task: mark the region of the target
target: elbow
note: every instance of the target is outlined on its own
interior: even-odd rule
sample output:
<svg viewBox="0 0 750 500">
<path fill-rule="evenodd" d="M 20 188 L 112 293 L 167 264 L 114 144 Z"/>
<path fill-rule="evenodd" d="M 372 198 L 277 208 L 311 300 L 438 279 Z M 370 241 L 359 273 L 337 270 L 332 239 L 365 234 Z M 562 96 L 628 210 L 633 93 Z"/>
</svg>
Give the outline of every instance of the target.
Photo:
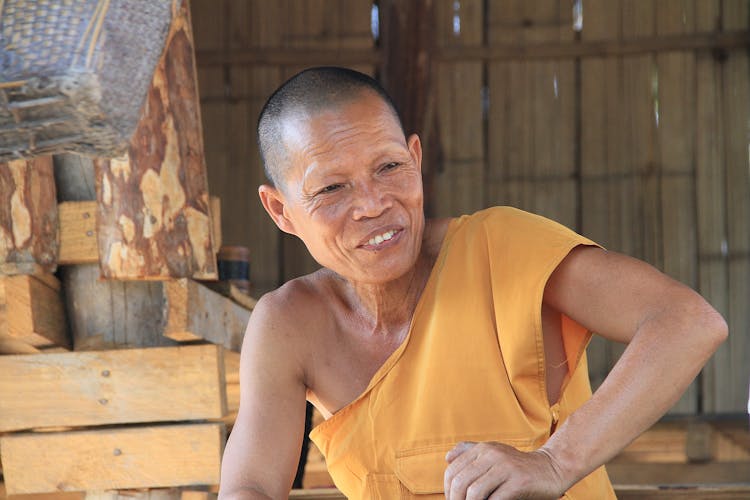
<svg viewBox="0 0 750 500">
<path fill-rule="evenodd" d="M 709 305 L 705 303 L 704 310 L 701 312 L 699 321 L 702 340 L 704 341 L 707 353 L 710 357 L 728 337 L 728 325 L 724 318 L 714 309 Z"/>
<path fill-rule="evenodd" d="M 713 330 L 714 351 L 723 343 L 727 340 L 729 332 L 728 331 L 728 325 L 725 320 L 718 312 L 714 311 L 714 315 L 715 317 L 714 322 L 715 324 Z"/>
</svg>

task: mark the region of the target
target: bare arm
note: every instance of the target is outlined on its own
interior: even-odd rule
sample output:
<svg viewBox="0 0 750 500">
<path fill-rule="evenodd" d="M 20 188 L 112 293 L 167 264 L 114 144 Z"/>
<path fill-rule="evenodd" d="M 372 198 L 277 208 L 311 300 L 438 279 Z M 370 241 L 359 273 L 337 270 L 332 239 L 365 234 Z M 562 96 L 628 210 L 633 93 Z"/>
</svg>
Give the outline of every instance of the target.
<svg viewBox="0 0 750 500">
<path fill-rule="evenodd" d="M 219 497 L 223 499 L 278 499 L 287 498 L 296 472 L 304 429 L 305 407 L 305 389 L 299 348 L 285 318 L 290 315 L 284 313 L 278 300 L 264 297 L 256 306 L 248 326 L 242 348 L 240 371 L 241 396 L 239 412 L 223 456 Z"/>
<path fill-rule="evenodd" d="M 550 278 L 545 294 L 546 302 L 592 330 L 611 340 L 628 343 L 628 347 L 594 396 L 568 419 L 542 448 L 552 457 L 567 488 L 597 467 L 610 459 L 664 414 L 679 398 L 709 358 L 727 336 L 727 327 L 722 317 L 697 293 L 642 262 L 619 254 L 588 247 L 579 247 L 572 252 Z"/>
<path fill-rule="evenodd" d="M 531 494 L 535 498 L 557 498 L 579 480 L 610 459 L 650 426 L 674 404 L 726 336 L 728 328 L 722 317 L 697 293 L 637 259 L 591 247 L 578 247 L 567 256 L 549 279 L 544 296 L 544 303 L 608 339 L 629 344 L 626 350 L 596 393 L 564 422 L 540 450 L 526 454 L 504 445 L 489 443 L 461 443 L 448 454 L 445 486 L 448 499 L 476 498 L 505 499 Z"/>
</svg>

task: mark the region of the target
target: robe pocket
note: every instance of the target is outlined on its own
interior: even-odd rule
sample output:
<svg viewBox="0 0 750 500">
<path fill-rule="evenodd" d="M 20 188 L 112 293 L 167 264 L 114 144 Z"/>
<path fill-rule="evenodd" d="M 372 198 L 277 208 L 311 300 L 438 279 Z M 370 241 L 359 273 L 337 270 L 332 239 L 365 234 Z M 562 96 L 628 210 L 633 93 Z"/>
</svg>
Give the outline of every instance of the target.
<svg viewBox="0 0 750 500">
<path fill-rule="evenodd" d="M 371 473 L 366 475 L 366 490 L 370 499 L 377 500 L 413 499 L 417 498 L 423 500 L 444 498 L 444 473 L 448 464 L 445 459 L 446 454 L 457 444 L 453 442 L 448 444 L 444 443 L 402 449 L 396 453 L 394 473 Z M 529 451 L 536 448 L 534 440 L 524 439 L 499 439 L 486 436 L 467 436 L 461 440 L 470 441 L 497 441 L 514 447 L 522 451 Z"/>
<path fill-rule="evenodd" d="M 394 496 L 390 498 L 412 498 L 417 497 L 421 499 L 434 498 L 443 498 L 444 490 L 444 473 L 448 464 L 445 458 L 447 453 L 454 447 L 455 443 L 439 444 L 406 449 L 397 452 L 395 474 L 398 482 L 402 487 L 398 496 Z M 493 439 L 523 451 L 529 451 L 536 448 L 533 440 L 523 439 Z M 494 440 L 490 438 L 481 440 Z"/>
<path fill-rule="evenodd" d="M 444 474 L 447 464 L 445 457 L 447 453 L 455 445 L 437 445 L 428 447 L 404 450 L 397 452 L 395 473 L 402 485 L 413 495 L 431 495 L 444 493 Z"/>
</svg>

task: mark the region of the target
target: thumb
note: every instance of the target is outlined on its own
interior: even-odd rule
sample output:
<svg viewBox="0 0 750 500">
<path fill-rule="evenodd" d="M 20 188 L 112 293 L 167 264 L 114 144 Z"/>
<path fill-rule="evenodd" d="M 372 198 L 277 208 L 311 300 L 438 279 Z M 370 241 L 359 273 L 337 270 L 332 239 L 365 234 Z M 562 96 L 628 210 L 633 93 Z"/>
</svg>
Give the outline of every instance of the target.
<svg viewBox="0 0 750 500">
<path fill-rule="evenodd" d="M 476 445 L 476 442 L 460 442 L 446 454 L 446 462 L 450 463 L 466 451 L 472 448 Z"/>
</svg>

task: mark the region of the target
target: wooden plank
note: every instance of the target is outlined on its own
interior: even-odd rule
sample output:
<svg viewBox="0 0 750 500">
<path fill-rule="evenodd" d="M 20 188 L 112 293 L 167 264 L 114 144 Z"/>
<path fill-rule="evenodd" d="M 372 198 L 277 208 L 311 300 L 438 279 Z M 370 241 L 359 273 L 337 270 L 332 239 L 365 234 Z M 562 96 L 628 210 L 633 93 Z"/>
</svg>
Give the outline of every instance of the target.
<svg viewBox="0 0 750 500">
<path fill-rule="evenodd" d="M 750 226 L 750 161 L 748 155 L 748 138 L 750 134 L 750 62 L 747 50 L 729 52 L 723 64 L 723 96 L 726 179 L 725 196 L 727 207 L 727 217 L 726 221 L 729 262 L 728 270 L 729 298 L 727 319 L 731 333 L 726 343 L 727 353 L 721 359 L 728 363 L 728 368 L 716 382 L 723 392 L 721 411 L 745 411 L 747 403 L 747 385 L 750 378 L 750 316 Z M 745 1 L 727 0 L 722 3 L 722 21 L 725 30 L 748 29 L 750 20 L 750 5 Z"/>
<path fill-rule="evenodd" d="M 109 279 L 154 279 L 174 277 L 216 278 L 216 264 L 210 224 L 207 178 L 203 147 L 198 93 L 193 52 L 193 44 L 187 2 L 175 2 L 172 22 L 162 57 L 156 69 L 140 121 L 124 158 L 98 161 L 97 184 L 98 215 L 97 222 L 102 276 Z"/>
<path fill-rule="evenodd" d="M 221 349 L 213 345 L 157 348 L 9 356 L 0 357 L 0 371 L 4 374 L 0 384 L 0 405 L 3 409 L 0 419 L 0 432 L 52 426 L 78 426 L 220 418 L 226 413 L 226 400 L 224 396 L 224 370 Z"/>
<path fill-rule="evenodd" d="M 601 57 L 631 55 L 639 55 L 656 52 L 695 50 L 708 53 L 713 50 L 728 50 L 745 48 L 750 42 L 750 35 L 745 31 L 734 31 L 725 33 L 707 33 L 669 36 L 643 36 L 633 39 L 606 39 L 598 41 L 564 41 L 559 43 L 543 42 L 518 44 L 510 43 L 488 46 L 458 47 L 445 47 L 435 51 L 434 58 L 440 62 L 473 61 L 497 62 L 501 61 L 551 59 L 573 59 L 587 57 Z M 382 54 L 378 49 L 318 49 L 301 47 L 297 48 L 274 48 L 262 51 L 245 49 L 223 50 L 197 50 L 197 61 L 201 69 L 224 65 L 235 65 L 272 66 L 283 65 L 300 66 L 330 65 L 381 64 Z M 583 26 L 592 25 L 588 17 Z"/>
<path fill-rule="evenodd" d="M 219 480 L 220 461 L 225 438 L 223 424 L 205 424 L 120 428 L 113 428 L 89 431 L 50 433 L 22 433 L 2 436 L 0 441 L 4 474 L 8 495 L 62 491 L 74 491 L 164 487 L 185 485 L 217 484 Z"/>
<path fill-rule="evenodd" d="M 291 491 L 289 497 L 290 500 L 335 500 L 344 500 L 347 498 L 335 488 L 317 488 L 311 487 L 311 489 L 299 489 Z"/>
<path fill-rule="evenodd" d="M 156 489 L 138 490 L 130 490 L 120 491 L 116 490 L 104 491 L 89 491 L 85 492 L 85 500 L 182 500 L 183 496 L 183 492 L 178 488 L 154 488 Z"/>
<path fill-rule="evenodd" d="M 722 64 L 711 54 L 696 54 L 696 117 L 695 122 L 696 188 L 699 279 L 698 290 L 726 319 L 728 312 L 729 295 L 728 274 L 728 259 L 726 185 L 724 126 L 722 103 Z M 724 390 L 724 382 L 732 378 L 729 360 L 731 342 L 724 342 L 704 368 L 701 375 L 703 412 L 718 412 L 731 408 L 731 395 Z M 696 23 L 700 30 L 711 30 L 715 28 L 714 23 L 721 18 L 719 1 L 696 3 Z"/>
<path fill-rule="evenodd" d="M 683 484 L 688 483 L 692 484 L 701 483 L 745 483 L 750 475 L 750 462 L 711 462 L 703 464 L 663 463 L 611 463 L 607 465 L 607 471 L 612 482 L 616 484 Z"/>
<path fill-rule="evenodd" d="M 641 499 L 659 499 L 666 498 L 676 500 L 717 500 L 721 499 L 732 500 L 750 497 L 750 486 L 740 485 L 703 484 L 686 486 L 682 485 L 673 486 L 663 485 L 615 485 L 615 491 L 618 499 L 622 500 Z"/>
<path fill-rule="evenodd" d="M 163 283 L 156 281 L 136 281 L 104 280 L 100 279 L 100 268 L 95 264 L 63 266 L 60 273 L 65 289 L 66 308 L 75 350 L 97 350 L 127 347 L 176 346 L 176 342 L 163 336 L 165 321 L 163 317 L 164 312 Z"/>
<path fill-rule="evenodd" d="M 58 263 L 62 265 L 71 265 L 97 263 L 99 259 L 96 222 L 97 203 L 93 201 L 67 201 L 59 204 L 58 208 L 60 232 L 60 247 Z M 219 198 L 212 196 L 210 200 L 210 208 L 211 228 L 216 248 L 220 248 L 222 239 L 221 226 L 221 203 Z"/>
<path fill-rule="evenodd" d="M 56 278 L 50 275 L 42 279 L 28 275 L 0 276 L 0 338 L 19 341 L 37 348 L 56 346 L 70 348 L 71 344 L 66 327 L 66 321 L 62 299 Z"/>
<path fill-rule="evenodd" d="M 35 347 L 25 342 L 11 337 L 0 336 L 0 355 L 11 354 L 33 354 L 41 352 L 40 348 Z"/>
<path fill-rule="evenodd" d="M 695 98 L 695 54 L 691 52 L 672 52 L 656 54 L 656 70 L 658 74 L 658 115 L 657 127 L 658 159 L 662 177 L 661 184 L 661 218 L 664 272 L 694 289 L 698 286 L 695 180 Z M 692 33 L 696 29 L 695 8 L 693 1 L 677 0 L 656 2 L 656 32 L 661 35 Z M 694 413 L 698 407 L 697 385 L 693 382 L 672 411 L 684 413 Z"/>
<path fill-rule="evenodd" d="M 225 349 L 224 354 L 225 380 L 226 384 L 239 384 L 240 355 L 239 353 Z"/>
<path fill-rule="evenodd" d="M 0 274 L 30 274 L 40 269 L 47 272 L 55 272 L 58 256 L 56 195 L 51 155 L 27 160 L 16 160 L 0 164 Z"/>
<path fill-rule="evenodd" d="M 297 499 L 302 500 L 344 500 L 347 498 L 335 488 L 319 488 L 311 487 L 311 489 L 299 489 L 290 491 L 289 499 L 293 500 Z"/>
<path fill-rule="evenodd" d="M 63 202 L 58 205 L 58 210 L 60 222 L 60 250 L 59 263 L 63 265 L 70 264 L 76 264 L 97 263 L 99 259 L 96 229 L 96 222 L 97 204 L 93 201 L 85 201 L 81 202 Z"/>
<path fill-rule="evenodd" d="M 6 493 L 5 484 L 0 480 L 0 498 L 9 498 L 9 500 L 85 500 L 85 493 L 81 492 L 59 492 L 51 493 L 29 494 L 21 496 L 19 495 L 14 495 L 9 497 Z"/>
<path fill-rule="evenodd" d="M 210 216 L 211 228 L 214 246 L 217 254 L 222 245 L 221 213 L 221 199 L 217 196 L 211 196 L 209 199 Z"/>
<path fill-rule="evenodd" d="M 191 280 L 183 279 L 164 282 L 164 291 L 166 318 L 165 336 L 178 341 L 206 340 L 234 351 L 239 352 L 244 334 L 251 312 L 230 299 Z"/>
<path fill-rule="evenodd" d="M 439 159 L 438 134 L 435 111 L 432 55 L 434 50 L 435 2 L 421 0 L 409 2 L 385 1 L 379 4 L 379 14 L 383 21 L 380 27 L 380 43 L 383 55 L 379 69 L 379 80 L 393 100 L 399 113 L 404 129 L 408 134 L 415 133 L 419 135 L 423 149 L 422 174 L 425 196 L 426 213 L 431 215 L 433 196 L 432 189 L 436 166 Z"/>
<path fill-rule="evenodd" d="M 577 200 L 573 177 L 576 169 L 575 146 L 577 140 L 575 114 L 577 103 L 573 60 L 492 63 L 489 67 L 490 98 L 489 137 L 493 138 L 488 145 L 490 158 L 487 183 L 487 204 L 508 204 L 548 216 L 576 229 Z M 490 4 L 489 37 L 490 44 L 515 43 L 532 43 L 540 41 L 562 41 L 573 39 L 571 11 L 563 8 L 560 2 L 545 0 L 508 5 Z M 555 183 L 562 185 L 564 189 L 549 189 Z"/>
<path fill-rule="evenodd" d="M 483 65 L 479 62 L 453 62 L 439 64 L 433 79 L 436 83 L 436 112 L 441 152 L 439 165 L 434 177 L 434 199 L 429 202 L 434 210 L 433 216 L 455 216 L 476 211 L 485 207 L 485 130 L 483 122 Z M 473 0 L 457 3 L 439 2 L 435 5 L 436 25 L 436 42 L 439 47 L 457 47 L 480 46 L 483 41 L 484 10 L 481 2 Z"/>
</svg>

